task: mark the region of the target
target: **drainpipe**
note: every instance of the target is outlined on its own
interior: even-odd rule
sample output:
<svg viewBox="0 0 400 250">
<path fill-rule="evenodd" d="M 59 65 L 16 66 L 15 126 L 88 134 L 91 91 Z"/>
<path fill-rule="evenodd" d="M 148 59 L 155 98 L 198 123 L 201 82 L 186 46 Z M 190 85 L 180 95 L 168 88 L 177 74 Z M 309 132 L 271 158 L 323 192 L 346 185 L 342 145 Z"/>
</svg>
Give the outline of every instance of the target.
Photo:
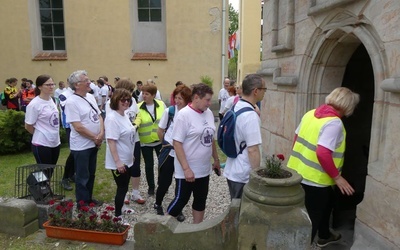
<svg viewBox="0 0 400 250">
<path fill-rule="evenodd" d="M 221 82 L 221 87 L 223 87 L 223 84 L 225 76 L 225 69 L 226 51 L 226 35 L 225 37 L 226 29 L 226 1 L 228 0 L 222 0 L 222 47 L 222 54 L 221 52 L 222 57 L 221 68 L 221 79 L 220 84 Z"/>
</svg>

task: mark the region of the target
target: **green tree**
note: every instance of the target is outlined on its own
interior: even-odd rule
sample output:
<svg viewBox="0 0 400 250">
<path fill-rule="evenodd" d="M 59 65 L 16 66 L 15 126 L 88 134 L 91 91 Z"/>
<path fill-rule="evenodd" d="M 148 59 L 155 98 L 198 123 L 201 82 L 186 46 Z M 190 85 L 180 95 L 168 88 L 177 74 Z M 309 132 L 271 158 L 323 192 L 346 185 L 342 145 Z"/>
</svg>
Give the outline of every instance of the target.
<svg viewBox="0 0 400 250">
<path fill-rule="evenodd" d="M 238 19 L 239 15 L 238 11 L 237 11 L 233 8 L 232 4 L 229 4 L 229 35 L 231 35 L 237 31 L 238 27 Z"/>
<path fill-rule="evenodd" d="M 238 29 L 238 23 L 239 13 L 233 8 L 232 4 L 229 4 L 229 36 L 230 36 L 235 33 Z M 230 58 L 228 62 L 228 77 L 231 79 L 236 79 L 237 77 L 237 66 L 238 56 L 238 52 L 235 48 L 234 51 L 235 54 L 234 57 Z M 229 40 L 228 43 L 229 45 Z"/>
</svg>

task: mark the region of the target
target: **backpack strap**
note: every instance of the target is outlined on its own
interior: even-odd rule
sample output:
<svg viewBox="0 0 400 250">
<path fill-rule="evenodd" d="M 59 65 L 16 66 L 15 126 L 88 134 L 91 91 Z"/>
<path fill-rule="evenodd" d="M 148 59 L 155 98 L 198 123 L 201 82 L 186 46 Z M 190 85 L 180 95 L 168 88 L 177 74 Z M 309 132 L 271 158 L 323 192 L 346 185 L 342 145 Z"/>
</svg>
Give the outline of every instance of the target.
<svg viewBox="0 0 400 250">
<path fill-rule="evenodd" d="M 175 106 L 171 106 L 167 109 L 169 110 L 168 113 L 168 119 L 167 124 L 165 129 L 165 133 L 167 131 L 170 125 L 174 118 L 175 112 Z"/>
<path fill-rule="evenodd" d="M 238 116 L 243 113 L 249 111 L 255 111 L 255 110 L 249 107 L 246 107 L 242 108 L 236 112 L 235 113 L 234 108 L 236 105 L 237 104 L 233 105 L 232 110 L 235 114 L 236 118 L 236 120 Z M 238 154 L 241 154 L 247 146 L 245 142 L 246 141 L 242 141 L 239 146 L 239 150 Z"/>
</svg>

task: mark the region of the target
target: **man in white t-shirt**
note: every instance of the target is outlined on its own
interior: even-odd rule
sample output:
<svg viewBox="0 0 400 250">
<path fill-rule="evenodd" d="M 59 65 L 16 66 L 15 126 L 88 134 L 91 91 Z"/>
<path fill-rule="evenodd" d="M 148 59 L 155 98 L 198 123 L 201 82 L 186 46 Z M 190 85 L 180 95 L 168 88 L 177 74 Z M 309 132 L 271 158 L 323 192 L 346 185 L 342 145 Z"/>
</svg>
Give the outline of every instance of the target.
<svg viewBox="0 0 400 250">
<path fill-rule="evenodd" d="M 260 166 L 260 151 L 259 147 L 262 143 L 261 136 L 259 115 L 254 111 L 247 111 L 238 116 L 236 120 L 234 136 L 235 138 L 236 150 L 239 152 L 240 145 L 244 142 L 246 146 L 242 153 L 238 154 L 237 158 L 227 158 L 227 159 L 224 171 L 224 175 L 227 179 L 231 199 L 237 198 L 240 199 L 242 195 L 244 185 L 249 181 L 250 171 Z M 242 83 L 242 98 L 235 104 L 234 111 L 236 112 L 243 108 L 248 107 L 256 110 L 256 103 L 262 100 L 266 91 L 266 84 L 260 75 L 254 74 L 250 74 L 245 77 Z"/>
<path fill-rule="evenodd" d="M 63 92 L 67 90 L 67 88 L 65 88 L 65 83 L 62 81 L 60 81 L 59 84 L 59 88 L 56 89 L 54 93 L 54 98 L 56 99 L 57 103 L 58 105 L 59 103 L 59 97 Z"/>
<path fill-rule="evenodd" d="M 96 206 L 102 203 L 92 198 L 95 177 L 97 156 L 98 149 L 102 143 L 104 135 L 104 126 L 101 114 L 93 95 L 89 94 L 90 88 L 90 81 L 87 75 L 87 71 L 80 70 L 72 73 L 69 77 L 69 83 L 71 88 L 75 92 L 66 100 L 65 110 L 67 122 L 71 124 L 70 146 L 71 152 L 74 156 L 75 168 L 75 190 L 76 200 L 79 208 L 83 205 L 88 205 L 93 202 Z"/>
<path fill-rule="evenodd" d="M 223 110 L 224 110 L 227 99 L 230 97 L 228 92 L 227 90 L 230 85 L 230 80 L 229 78 L 225 78 L 224 83 L 223 82 L 224 87 L 219 91 L 218 98 L 220 107 L 219 112 L 219 117 L 221 121 L 223 117 Z"/>
</svg>

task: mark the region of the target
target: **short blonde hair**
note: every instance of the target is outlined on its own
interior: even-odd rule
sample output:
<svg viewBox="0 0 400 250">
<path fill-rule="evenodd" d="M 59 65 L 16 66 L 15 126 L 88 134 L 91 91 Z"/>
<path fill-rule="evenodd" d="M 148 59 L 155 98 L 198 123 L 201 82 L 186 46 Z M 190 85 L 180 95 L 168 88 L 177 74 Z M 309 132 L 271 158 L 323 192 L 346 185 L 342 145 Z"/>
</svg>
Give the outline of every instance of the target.
<svg viewBox="0 0 400 250">
<path fill-rule="evenodd" d="M 349 116 L 353 113 L 355 108 L 359 102 L 360 99 L 359 94 L 353 92 L 349 89 L 345 87 L 339 87 L 335 89 L 325 98 L 325 104 L 329 105 L 335 108 L 336 110 L 341 111 L 344 116 Z"/>
</svg>

